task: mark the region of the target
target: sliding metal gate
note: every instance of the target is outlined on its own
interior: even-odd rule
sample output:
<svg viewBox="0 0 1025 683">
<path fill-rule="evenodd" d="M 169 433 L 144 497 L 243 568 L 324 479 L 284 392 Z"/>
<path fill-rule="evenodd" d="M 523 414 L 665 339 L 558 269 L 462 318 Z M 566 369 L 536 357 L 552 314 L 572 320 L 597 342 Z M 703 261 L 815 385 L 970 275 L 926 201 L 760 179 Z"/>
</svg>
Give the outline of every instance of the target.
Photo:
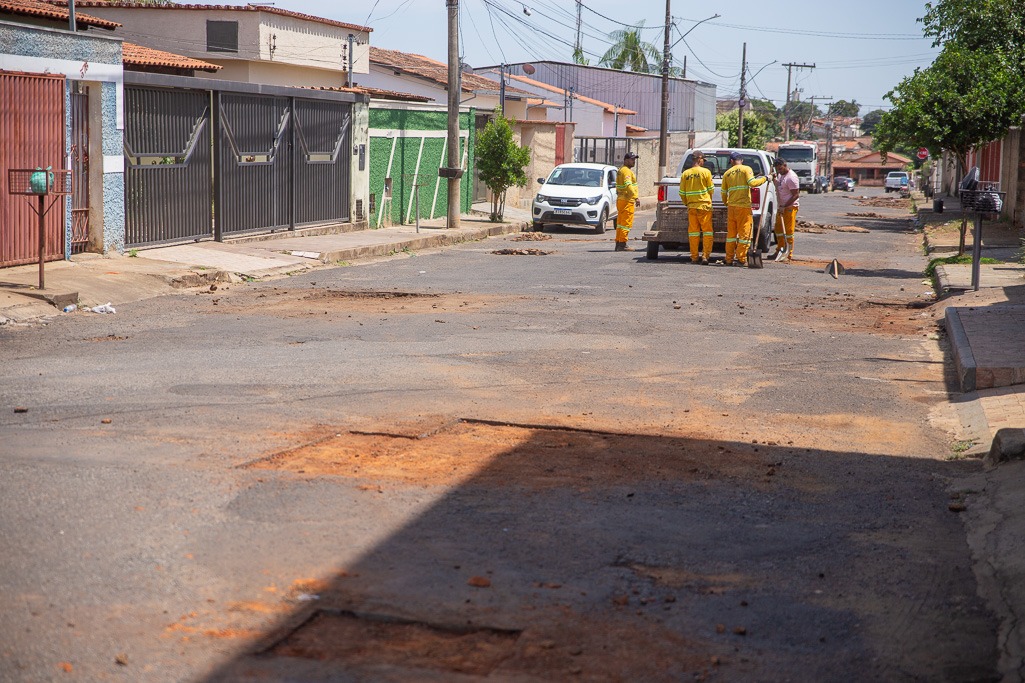
<svg viewBox="0 0 1025 683">
<path fill-rule="evenodd" d="M 211 214 L 210 95 L 207 91 L 125 87 L 125 139 L 126 245 L 135 245 L 187 241 L 211 236 L 212 226 Z"/>
<path fill-rule="evenodd" d="M 353 148 L 351 130 L 352 102 L 328 97 L 293 97 L 297 89 L 217 83 L 213 91 L 136 85 L 126 86 L 126 182 L 127 244 L 133 246 L 214 238 L 219 240 L 246 233 L 271 231 L 318 223 L 350 221 L 351 152 Z"/>
</svg>

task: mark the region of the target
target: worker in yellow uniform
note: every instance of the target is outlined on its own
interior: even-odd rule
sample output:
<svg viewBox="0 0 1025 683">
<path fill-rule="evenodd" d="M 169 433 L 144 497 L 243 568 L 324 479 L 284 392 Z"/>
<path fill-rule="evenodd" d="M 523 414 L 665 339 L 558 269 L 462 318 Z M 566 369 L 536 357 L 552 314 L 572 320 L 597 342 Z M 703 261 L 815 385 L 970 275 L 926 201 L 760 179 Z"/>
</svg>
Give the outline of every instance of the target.
<svg viewBox="0 0 1025 683">
<path fill-rule="evenodd" d="M 711 171 L 704 167 L 705 155 L 700 150 L 692 153 L 693 165 L 681 173 L 679 196 L 688 209 L 688 232 L 691 262 L 708 265 L 714 237 L 712 225 L 712 201 L 714 189 Z M 699 246 L 701 251 L 699 261 Z"/>
<path fill-rule="evenodd" d="M 624 156 L 624 165 L 619 170 L 617 176 L 617 209 L 615 251 L 633 251 L 633 249 L 627 246 L 628 235 L 633 223 L 635 208 L 638 203 L 639 194 L 636 175 L 633 170 L 638 155 L 632 152 L 627 152 Z"/>
<path fill-rule="evenodd" d="M 755 177 L 752 169 L 744 164 L 742 154 L 735 151 L 730 154 L 731 168 L 723 174 L 721 190 L 723 200 L 727 207 L 727 233 L 725 265 L 747 267 L 747 254 L 750 246 L 753 218 L 752 207 L 751 188 L 760 186 L 768 180 L 766 176 Z"/>
</svg>

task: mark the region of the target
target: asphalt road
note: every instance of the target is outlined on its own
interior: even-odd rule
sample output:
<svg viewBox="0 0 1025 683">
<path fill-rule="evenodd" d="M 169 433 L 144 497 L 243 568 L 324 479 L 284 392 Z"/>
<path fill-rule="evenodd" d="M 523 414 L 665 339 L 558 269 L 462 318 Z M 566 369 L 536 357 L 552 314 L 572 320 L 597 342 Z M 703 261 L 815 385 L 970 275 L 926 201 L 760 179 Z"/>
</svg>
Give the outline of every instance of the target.
<svg viewBox="0 0 1025 683">
<path fill-rule="evenodd" d="M 798 232 L 795 263 L 756 270 L 691 265 L 681 258 L 612 252 L 612 239 L 566 228 L 535 242 L 508 237 L 258 283 L 119 306 L 116 316 L 67 315 L 39 328 L 0 328 L 0 505 L 1 681 L 432 680 L 995 680 L 996 625 L 977 596 L 962 527 L 947 489 L 977 467 L 951 457 L 944 361 L 922 274 L 925 260 L 906 210 L 858 205 L 858 192 L 803 197 L 800 218 L 868 230 Z M 847 267 L 838 280 L 823 271 L 834 257 Z M 540 249 L 546 255 L 497 255 L 498 249 Z"/>
</svg>

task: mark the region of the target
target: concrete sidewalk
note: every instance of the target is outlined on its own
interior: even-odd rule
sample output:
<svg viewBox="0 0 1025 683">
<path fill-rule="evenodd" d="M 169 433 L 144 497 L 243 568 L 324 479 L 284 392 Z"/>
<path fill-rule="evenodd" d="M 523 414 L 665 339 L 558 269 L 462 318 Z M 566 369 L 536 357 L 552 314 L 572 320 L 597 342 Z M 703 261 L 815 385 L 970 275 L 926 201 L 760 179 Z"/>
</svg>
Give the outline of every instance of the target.
<svg viewBox="0 0 1025 683">
<path fill-rule="evenodd" d="M 137 250 L 134 256 L 86 254 L 74 255 L 70 261 L 56 261 L 45 264 L 45 290 L 38 290 L 38 264 L 0 269 L 0 324 L 24 322 L 57 314 L 69 303 L 76 303 L 82 308 L 109 303 L 117 305 L 170 293 L 183 288 L 206 286 L 216 283 L 282 277 L 314 268 L 400 253 L 425 250 L 529 229 L 529 212 L 509 208 L 505 211 L 505 222 L 494 223 L 478 211 L 461 216 L 459 229 L 447 230 L 444 218 L 421 222 L 419 230 L 411 225 L 329 234 L 320 229 L 246 237 L 230 242 L 207 241 Z"/>
</svg>

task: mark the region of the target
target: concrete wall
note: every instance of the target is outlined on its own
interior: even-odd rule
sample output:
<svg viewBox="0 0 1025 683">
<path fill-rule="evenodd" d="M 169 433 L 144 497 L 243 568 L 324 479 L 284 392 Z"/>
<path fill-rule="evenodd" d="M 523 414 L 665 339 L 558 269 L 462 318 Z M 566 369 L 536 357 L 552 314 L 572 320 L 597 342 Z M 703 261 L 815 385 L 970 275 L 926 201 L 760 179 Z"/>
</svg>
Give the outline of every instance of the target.
<svg viewBox="0 0 1025 683">
<path fill-rule="evenodd" d="M 91 198 L 89 243 L 92 251 L 123 251 L 125 236 L 123 135 L 123 75 L 120 39 L 109 36 L 69 32 L 57 29 L 41 28 L 0 21 L 0 63 L 3 69 L 31 73 L 65 74 L 69 84 L 76 81 L 90 87 L 90 132 L 91 136 L 90 185 L 94 190 Z M 65 257 L 70 258 L 71 240 L 71 197 L 66 201 L 65 242 Z M 66 149 L 70 149 L 70 105 L 66 104 L 67 120 Z M 97 195 L 94 188 L 102 188 L 102 195 Z"/>
<path fill-rule="evenodd" d="M 364 229 L 370 225 L 370 179 L 372 163 L 369 134 L 369 104 L 357 102 L 352 105 L 351 134 L 354 150 L 350 157 L 351 161 L 350 174 L 350 221 L 360 229 Z M 363 169 L 360 168 L 360 151 L 363 151 Z"/>
<path fill-rule="evenodd" d="M 537 194 L 537 177 L 547 177 L 556 164 L 556 139 L 555 124 L 548 122 L 535 122 L 518 121 L 513 125 L 514 138 L 522 146 L 528 147 L 531 151 L 531 159 L 526 169 L 528 184 L 524 187 L 510 187 L 506 193 L 506 206 L 530 210 L 532 198 Z"/>
<path fill-rule="evenodd" d="M 438 169 L 447 165 L 447 109 L 441 105 L 372 101 L 369 112 L 370 166 L 368 181 L 369 192 L 374 195 L 373 211 L 369 218 L 371 227 L 415 223 L 417 213 L 414 188 L 418 184 L 419 214 L 422 219 L 447 216 L 447 180 L 438 177 Z M 472 183 L 474 164 L 474 109 L 468 108 L 460 112 L 460 155 L 465 171 L 460 184 L 461 212 L 468 212 L 472 203 Z"/>
</svg>

